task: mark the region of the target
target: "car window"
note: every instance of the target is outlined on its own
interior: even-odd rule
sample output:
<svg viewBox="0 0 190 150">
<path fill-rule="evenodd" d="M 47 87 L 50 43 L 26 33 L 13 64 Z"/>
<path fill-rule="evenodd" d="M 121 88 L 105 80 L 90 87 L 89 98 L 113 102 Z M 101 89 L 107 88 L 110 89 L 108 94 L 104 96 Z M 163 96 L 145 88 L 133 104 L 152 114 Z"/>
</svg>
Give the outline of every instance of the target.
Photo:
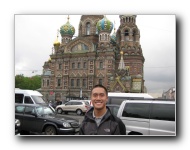
<svg viewBox="0 0 190 150">
<path fill-rule="evenodd" d="M 173 104 L 152 104 L 151 110 L 151 114 L 150 118 L 152 119 L 163 120 L 171 121 L 175 121 L 175 105 Z"/>
<path fill-rule="evenodd" d="M 40 104 L 42 103 L 43 105 L 45 102 L 41 96 L 35 96 L 33 95 L 31 96 L 32 98 L 35 102 L 35 103 Z"/>
<path fill-rule="evenodd" d="M 15 94 L 15 103 L 23 103 L 23 99 L 24 95 L 22 94 Z"/>
<path fill-rule="evenodd" d="M 82 102 L 74 102 L 71 104 L 76 105 L 82 105 Z"/>
<path fill-rule="evenodd" d="M 142 118 L 149 119 L 149 104 L 147 103 L 126 103 L 125 108 L 124 106 L 124 110 L 122 114 L 123 117 L 129 117 L 138 118 Z"/>
<path fill-rule="evenodd" d="M 24 103 L 29 104 L 33 104 L 33 103 L 32 99 L 28 96 L 25 96 L 24 101 Z"/>
<path fill-rule="evenodd" d="M 72 105 L 72 103 L 70 102 L 68 102 L 64 105 Z"/>
<path fill-rule="evenodd" d="M 53 115 L 54 114 L 53 110 L 48 107 L 43 107 L 44 111 L 44 114 L 47 115 Z"/>
<path fill-rule="evenodd" d="M 16 106 L 15 109 L 15 113 L 23 113 L 24 112 L 24 108 L 26 107 L 22 106 Z"/>
<path fill-rule="evenodd" d="M 38 107 L 37 106 L 36 111 L 38 115 L 38 116 L 42 116 L 43 114 L 43 107 Z"/>
<path fill-rule="evenodd" d="M 30 107 L 26 106 L 25 110 L 25 114 L 31 114 L 35 113 L 35 107 Z"/>
<path fill-rule="evenodd" d="M 40 106 L 41 107 L 36 107 L 36 111 L 39 116 L 46 115 L 53 115 L 54 113 L 52 109 L 48 107 L 44 107 Z"/>
</svg>

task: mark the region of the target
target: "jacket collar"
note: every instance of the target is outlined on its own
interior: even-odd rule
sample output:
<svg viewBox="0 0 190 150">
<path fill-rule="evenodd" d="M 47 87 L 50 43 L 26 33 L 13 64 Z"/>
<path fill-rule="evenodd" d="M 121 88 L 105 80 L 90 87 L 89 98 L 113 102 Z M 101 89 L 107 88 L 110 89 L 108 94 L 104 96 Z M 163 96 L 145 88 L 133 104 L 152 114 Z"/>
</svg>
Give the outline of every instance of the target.
<svg viewBox="0 0 190 150">
<path fill-rule="evenodd" d="M 90 119 L 94 120 L 93 114 L 94 108 L 95 107 L 91 107 L 87 113 L 86 111 L 85 117 L 89 118 Z M 110 117 L 111 113 L 110 109 L 108 109 L 110 108 L 106 106 L 107 111 L 105 115 L 102 117 L 105 119 L 109 117 Z"/>
</svg>

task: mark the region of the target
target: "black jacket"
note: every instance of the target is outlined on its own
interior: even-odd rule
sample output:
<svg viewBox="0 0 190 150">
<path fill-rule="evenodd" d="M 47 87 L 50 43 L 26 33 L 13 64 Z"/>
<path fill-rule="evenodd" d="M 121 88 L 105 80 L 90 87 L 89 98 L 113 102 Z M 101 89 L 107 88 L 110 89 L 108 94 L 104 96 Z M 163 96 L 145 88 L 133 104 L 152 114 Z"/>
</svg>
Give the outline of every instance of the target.
<svg viewBox="0 0 190 150">
<path fill-rule="evenodd" d="M 103 118 L 102 118 L 101 122 L 99 126 L 97 126 L 95 119 L 93 117 L 93 108 L 94 110 L 93 106 L 85 115 L 84 119 L 81 125 L 81 127 L 79 133 L 81 135 L 126 135 L 126 130 L 125 126 L 121 120 L 117 117 L 111 114 L 111 112 L 109 108 L 107 106 L 107 111 Z"/>
</svg>

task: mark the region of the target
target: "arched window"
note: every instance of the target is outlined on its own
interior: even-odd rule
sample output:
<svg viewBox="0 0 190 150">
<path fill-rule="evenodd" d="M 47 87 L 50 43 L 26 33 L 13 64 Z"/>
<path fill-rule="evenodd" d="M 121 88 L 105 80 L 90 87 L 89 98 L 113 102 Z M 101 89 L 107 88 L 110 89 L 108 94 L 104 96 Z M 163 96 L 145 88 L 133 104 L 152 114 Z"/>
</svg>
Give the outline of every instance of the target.
<svg viewBox="0 0 190 150">
<path fill-rule="evenodd" d="M 129 31 L 127 30 L 125 30 L 125 36 L 129 36 Z"/>
<path fill-rule="evenodd" d="M 47 86 L 49 86 L 49 80 L 47 80 Z"/>
<path fill-rule="evenodd" d="M 99 68 L 102 69 L 103 67 L 103 62 L 99 62 Z"/>
<path fill-rule="evenodd" d="M 74 87 L 74 79 L 71 79 L 71 87 Z"/>
<path fill-rule="evenodd" d="M 125 40 L 128 41 L 129 39 L 129 30 L 127 30 L 129 29 L 125 30 L 124 36 L 125 34 Z"/>
<path fill-rule="evenodd" d="M 80 79 L 77 79 L 77 87 L 80 87 Z"/>
<path fill-rule="evenodd" d="M 105 36 L 106 35 L 102 34 L 102 40 L 105 40 Z"/>
<path fill-rule="evenodd" d="M 105 34 L 105 39 L 107 42 L 107 34 Z"/>
<path fill-rule="evenodd" d="M 86 25 L 86 34 L 89 35 L 90 35 L 90 25 L 89 21 Z"/>
<path fill-rule="evenodd" d="M 60 87 L 61 85 L 61 79 L 58 79 L 57 82 L 57 86 Z"/>
</svg>

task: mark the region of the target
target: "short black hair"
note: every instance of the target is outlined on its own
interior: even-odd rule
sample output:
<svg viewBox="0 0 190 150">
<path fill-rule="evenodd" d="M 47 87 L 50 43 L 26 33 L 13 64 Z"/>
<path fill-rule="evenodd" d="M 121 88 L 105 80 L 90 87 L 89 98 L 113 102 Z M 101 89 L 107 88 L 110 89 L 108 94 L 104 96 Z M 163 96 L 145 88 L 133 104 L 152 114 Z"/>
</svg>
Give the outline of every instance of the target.
<svg viewBox="0 0 190 150">
<path fill-rule="evenodd" d="M 106 87 L 100 84 L 95 85 L 92 89 L 91 92 L 91 95 L 93 90 L 93 89 L 99 87 L 104 89 L 106 93 L 107 97 L 108 96 L 108 92 Z"/>
</svg>

